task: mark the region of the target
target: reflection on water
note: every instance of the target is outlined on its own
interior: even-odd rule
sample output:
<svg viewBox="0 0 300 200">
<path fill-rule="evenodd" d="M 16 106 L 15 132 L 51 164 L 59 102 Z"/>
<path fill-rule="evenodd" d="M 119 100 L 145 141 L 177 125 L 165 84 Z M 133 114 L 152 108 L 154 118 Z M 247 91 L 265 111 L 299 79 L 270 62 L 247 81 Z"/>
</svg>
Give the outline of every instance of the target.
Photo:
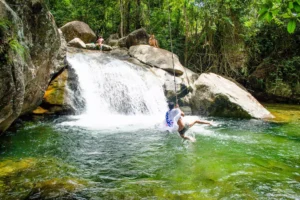
<svg viewBox="0 0 300 200">
<path fill-rule="evenodd" d="M 294 130 L 299 130 L 300 126 L 299 122 L 281 123 L 266 122 L 258 120 L 213 119 L 217 125 L 213 127 L 203 126 L 195 126 L 189 130 L 189 134 L 194 135 L 198 141 L 194 143 L 184 141 L 176 134 L 163 132 L 155 128 L 155 124 L 140 124 L 138 128 L 130 128 L 135 127 L 133 118 L 132 126 L 127 125 L 118 129 L 95 127 L 91 129 L 76 123 L 76 119 L 62 118 L 57 120 L 23 124 L 16 132 L 11 132 L 0 140 L 0 199 L 40 199 L 44 198 L 87 199 L 223 199 L 300 199 L 300 134 Z"/>
</svg>

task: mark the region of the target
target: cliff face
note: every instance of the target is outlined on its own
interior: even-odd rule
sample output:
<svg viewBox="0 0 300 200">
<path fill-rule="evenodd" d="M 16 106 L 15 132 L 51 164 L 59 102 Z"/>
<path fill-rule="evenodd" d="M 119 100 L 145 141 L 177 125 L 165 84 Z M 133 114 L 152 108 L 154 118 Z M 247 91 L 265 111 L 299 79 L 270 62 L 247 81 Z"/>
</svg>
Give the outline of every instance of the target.
<svg viewBox="0 0 300 200">
<path fill-rule="evenodd" d="M 51 78 L 54 74 L 63 68 L 63 60 L 65 52 L 60 50 L 61 44 L 60 36 L 53 17 L 46 7 L 42 0 L 0 0 L 0 91 L 0 134 L 8 128 L 14 120 L 21 115 L 31 111 L 37 107 L 40 103 Z"/>
</svg>

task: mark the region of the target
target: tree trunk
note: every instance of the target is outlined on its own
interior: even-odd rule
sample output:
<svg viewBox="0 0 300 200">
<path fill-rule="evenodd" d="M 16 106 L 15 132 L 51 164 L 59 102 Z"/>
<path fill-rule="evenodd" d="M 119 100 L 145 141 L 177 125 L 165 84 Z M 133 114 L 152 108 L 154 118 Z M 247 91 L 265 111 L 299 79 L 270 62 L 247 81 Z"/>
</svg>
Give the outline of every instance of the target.
<svg viewBox="0 0 300 200">
<path fill-rule="evenodd" d="M 141 0 L 137 0 L 137 4 L 136 15 L 135 28 L 138 29 L 142 27 L 141 24 Z"/>
<path fill-rule="evenodd" d="M 131 6 L 131 2 L 132 1 L 128 0 L 127 6 L 126 21 L 127 19 L 126 25 L 125 34 L 129 34 L 130 32 L 130 23 L 131 19 L 130 16 Z"/>
<path fill-rule="evenodd" d="M 120 33 L 121 39 L 124 35 L 124 33 L 123 26 L 124 28 L 123 12 L 124 14 L 123 9 L 123 0 L 120 0 L 120 15 L 121 19 L 120 26 Z"/>
<path fill-rule="evenodd" d="M 188 55 L 188 47 L 189 31 L 189 23 L 187 13 L 187 3 L 189 2 L 185 1 L 184 8 L 183 8 L 185 20 L 185 43 L 184 58 L 184 66 L 187 67 Z"/>
</svg>

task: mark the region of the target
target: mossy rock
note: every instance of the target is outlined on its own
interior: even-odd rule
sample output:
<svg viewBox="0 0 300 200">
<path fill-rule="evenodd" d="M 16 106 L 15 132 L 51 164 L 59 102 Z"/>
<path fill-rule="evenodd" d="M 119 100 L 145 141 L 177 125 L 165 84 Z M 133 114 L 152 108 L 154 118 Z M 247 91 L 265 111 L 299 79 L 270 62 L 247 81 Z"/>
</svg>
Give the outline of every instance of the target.
<svg viewBox="0 0 300 200">
<path fill-rule="evenodd" d="M 84 188 L 84 185 L 86 185 L 86 182 L 70 178 L 65 178 L 61 179 L 59 178 L 55 178 L 53 179 L 37 183 L 35 187 L 33 188 L 29 194 L 26 199 L 73 199 L 72 197 L 74 193 Z"/>
<path fill-rule="evenodd" d="M 45 114 L 49 112 L 49 111 L 39 106 L 38 108 L 33 111 L 33 114 L 38 114 L 36 115 Z"/>
<path fill-rule="evenodd" d="M 67 69 L 66 71 L 65 69 L 63 72 L 52 81 L 51 82 L 47 89 L 47 90 L 44 95 L 43 101 L 47 103 L 47 104 L 56 105 L 63 105 L 65 102 L 65 89 L 67 85 L 68 73 Z"/>
<path fill-rule="evenodd" d="M 26 170 L 30 168 L 36 164 L 36 161 L 32 158 L 28 158 L 19 161 L 7 160 L 0 162 L 0 179 L 7 176 L 10 176 L 19 172 L 22 171 Z"/>
</svg>

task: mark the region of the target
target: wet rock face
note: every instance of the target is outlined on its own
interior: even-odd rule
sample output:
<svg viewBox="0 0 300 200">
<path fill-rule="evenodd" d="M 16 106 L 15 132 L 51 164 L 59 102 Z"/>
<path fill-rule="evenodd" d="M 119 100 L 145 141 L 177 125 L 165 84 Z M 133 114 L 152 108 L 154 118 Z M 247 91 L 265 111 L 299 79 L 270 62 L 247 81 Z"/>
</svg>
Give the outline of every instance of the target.
<svg viewBox="0 0 300 200">
<path fill-rule="evenodd" d="M 69 68 L 65 69 L 52 80 L 49 85 L 46 91 L 41 104 L 38 108 L 32 112 L 37 115 L 44 114 L 76 114 L 81 113 L 84 107 L 85 103 L 84 99 L 81 96 L 81 90 L 78 83 L 78 76 L 72 68 L 68 67 Z"/>
<path fill-rule="evenodd" d="M 4 51 L 1 51 L 0 68 L 0 134 L 9 127 L 12 122 L 19 116 L 36 108 L 40 102 L 51 78 L 51 73 L 61 68 L 58 64 L 57 59 L 61 59 L 58 54 L 61 44 L 60 36 L 53 17 L 46 7 L 43 0 L 2 0 L 0 3 L 0 19 L 7 23 L 7 27 L 1 30 L 1 47 Z"/>
<path fill-rule="evenodd" d="M 193 114 L 196 114 L 212 116 L 230 117 L 249 118 L 274 118 L 274 116 L 267 110 L 249 93 L 245 89 L 240 87 L 233 82 L 221 76 L 211 73 L 203 73 L 194 84 L 196 89 L 191 98 L 191 105 Z"/>
</svg>

